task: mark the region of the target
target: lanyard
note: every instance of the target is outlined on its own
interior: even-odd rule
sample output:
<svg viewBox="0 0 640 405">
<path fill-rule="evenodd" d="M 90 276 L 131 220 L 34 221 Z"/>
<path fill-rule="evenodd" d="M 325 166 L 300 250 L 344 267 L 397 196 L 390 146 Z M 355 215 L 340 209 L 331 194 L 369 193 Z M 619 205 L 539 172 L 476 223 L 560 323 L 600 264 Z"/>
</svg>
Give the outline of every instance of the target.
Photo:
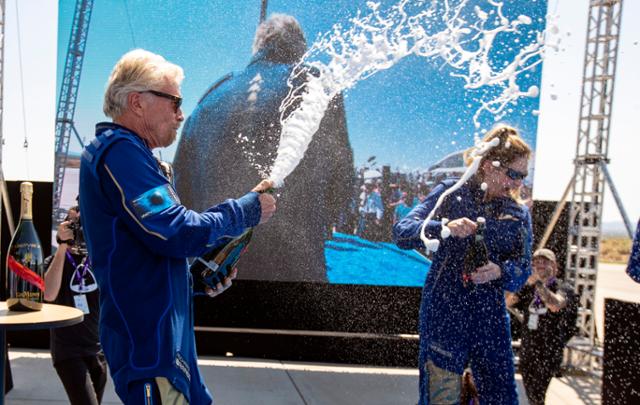
<svg viewBox="0 0 640 405">
<path fill-rule="evenodd" d="M 542 302 L 537 290 L 534 287 L 534 298 L 535 296 L 534 306 L 539 307 Z M 550 287 L 556 281 L 556 277 L 552 277 L 547 281 L 546 286 L 546 287 Z"/>
<path fill-rule="evenodd" d="M 76 262 L 71 254 L 70 254 L 68 250 L 65 252 L 67 258 L 73 266 L 74 270 L 74 274 L 78 283 L 79 283 L 83 280 L 90 265 L 90 258 L 86 255 L 78 266 Z M 83 267 L 82 268 L 81 272 L 77 271 L 79 267 Z"/>
</svg>

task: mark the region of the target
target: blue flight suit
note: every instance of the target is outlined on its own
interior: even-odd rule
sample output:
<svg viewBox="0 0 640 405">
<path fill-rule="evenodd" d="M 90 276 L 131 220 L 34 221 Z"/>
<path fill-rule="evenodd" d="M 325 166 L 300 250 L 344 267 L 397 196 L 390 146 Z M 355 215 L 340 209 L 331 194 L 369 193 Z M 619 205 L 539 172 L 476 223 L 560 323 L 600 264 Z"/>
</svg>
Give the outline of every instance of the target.
<svg viewBox="0 0 640 405">
<path fill-rule="evenodd" d="M 640 283 L 640 220 L 639 220 L 633 242 L 630 256 L 626 270 L 627 274 L 636 282 Z"/>
<path fill-rule="evenodd" d="M 82 153 L 80 172 L 80 203 L 85 237 L 100 291 L 100 337 L 117 393 L 123 402 L 127 396 L 127 386 L 132 381 L 158 376 L 165 377 L 193 404 L 211 404 L 212 398 L 198 371 L 193 324 L 192 281 L 186 258 L 200 255 L 215 245 L 222 235 L 237 236 L 245 229 L 258 224 L 261 211 L 257 193 L 249 193 L 237 200 L 228 200 L 201 213 L 188 210 L 181 204 L 170 182 L 163 174 L 145 141 L 127 128 L 111 123 L 99 123 L 96 128 L 96 136 Z"/>
<path fill-rule="evenodd" d="M 444 202 L 426 227 L 426 234 L 430 239 L 440 239 L 440 247 L 433 255 L 432 265 L 428 273 L 422 295 L 419 324 L 420 344 L 420 405 L 428 404 L 429 397 L 428 377 L 424 369 L 428 359 L 438 367 L 462 375 L 467 363 L 471 366 L 482 404 L 518 404 L 509 321 L 505 304 L 504 290 L 515 292 L 523 286 L 531 273 L 531 256 L 532 234 L 530 215 L 527 208 L 518 204 L 510 198 L 499 198 L 484 202 L 484 193 L 474 178 L 445 198 Z M 453 220 L 464 216 L 474 221 L 480 216 L 486 219 L 485 241 L 490 260 L 500 266 L 502 273 L 501 277 L 485 284 L 464 286 L 462 279 L 466 251 L 475 237 L 458 238 L 451 236 L 445 239 L 441 238 L 442 218 Z M 394 239 L 399 247 L 405 249 L 420 249 L 424 247 L 419 235 L 422 223 L 434 207 L 441 194 L 456 182 L 448 179 L 436 186 L 423 202 L 411 211 L 406 217 L 395 224 L 393 230 Z"/>
</svg>

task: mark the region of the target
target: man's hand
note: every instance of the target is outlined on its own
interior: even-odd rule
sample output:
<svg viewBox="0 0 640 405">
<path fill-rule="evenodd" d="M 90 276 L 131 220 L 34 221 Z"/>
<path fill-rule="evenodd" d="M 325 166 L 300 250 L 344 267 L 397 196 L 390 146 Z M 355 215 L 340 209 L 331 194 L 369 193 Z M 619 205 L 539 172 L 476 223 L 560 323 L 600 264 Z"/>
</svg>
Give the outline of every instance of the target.
<svg viewBox="0 0 640 405">
<path fill-rule="evenodd" d="M 269 180 L 262 180 L 257 186 L 252 189 L 252 191 L 260 193 L 259 199 L 261 206 L 261 213 L 260 224 L 267 222 L 275 212 L 276 208 L 276 201 L 272 194 L 266 192 L 274 187 L 274 183 Z"/>
<path fill-rule="evenodd" d="M 534 285 L 538 279 L 538 278 L 535 273 L 532 273 L 531 277 L 530 275 L 526 282 L 527 285 Z"/>
<path fill-rule="evenodd" d="M 273 181 L 265 179 L 261 181 L 258 185 L 254 187 L 251 191 L 260 193 L 264 193 L 268 191 L 273 188 L 274 188 L 274 184 Z"/>
<path fill-rule="evenodd" d="M 64 241 L 73 240 L 74 236 L 73 231 L 70 227 L 72 223 L 72 221 L 64 221 L 58 225 L 57 234 L 57 239 Z"/>
<path fill-rule="evenodd" d="M 232 272 L 226 277 L 224 279 L 221 283 L 218 283 L 215 289 L 209 287 L 205 287 L 205 292 L 208 296 L 213 298 L 222 293 L 232 286 L 232 280 L 237 277 L 237 268 L 234 268 Z"/>
<path fill-rule="evenodd" d="M 475 234 L 477 228 L 477 224 L 473 221 L 466 217 L 462 217 L 451 221 L 445 225 L 451 230 L 451 235 L 455 237 L 462 238 Z"/>
<path fill-rule="evenodd" d="M 477 268 L 470 276 L 471 280 L 476 284 L 482 284 L 498 279 L 501 275 L 501 270 L 499 266 L 492 262 L 490 262 L 485 265 Z"/>
</svg>

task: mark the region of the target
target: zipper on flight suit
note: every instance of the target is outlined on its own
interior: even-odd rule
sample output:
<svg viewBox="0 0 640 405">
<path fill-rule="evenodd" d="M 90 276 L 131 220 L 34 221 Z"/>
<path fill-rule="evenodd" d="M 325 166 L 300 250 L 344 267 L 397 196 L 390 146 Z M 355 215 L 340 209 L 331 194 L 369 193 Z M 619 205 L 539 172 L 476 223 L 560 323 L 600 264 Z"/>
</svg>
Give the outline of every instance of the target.
<svg viewBox="0 0 640 405">
<path fill-rule="evenodd" d="M 151 393 L 151 384 L 149 383 L 145 383 L 144 387 L 145 393 L 144 391 L 145 399 L 145 405 L 153 405 Z"/>
</svg>

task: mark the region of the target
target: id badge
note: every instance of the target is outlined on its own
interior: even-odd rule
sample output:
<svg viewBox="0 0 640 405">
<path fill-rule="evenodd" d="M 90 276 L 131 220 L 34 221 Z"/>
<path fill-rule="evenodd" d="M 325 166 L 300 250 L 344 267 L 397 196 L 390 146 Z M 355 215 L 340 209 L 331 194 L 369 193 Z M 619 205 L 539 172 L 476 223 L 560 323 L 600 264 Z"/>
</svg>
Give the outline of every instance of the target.
<svg viewBox="0 0 640 405">
<path fill-rule="evenodd" d="M 81 310 L 84 314 L 89 314 L 90 312 L 87 299 L 85 294 L 80 294 L 78 295 L 74 295 L 74 300 L 75 306 L 76 308 Z"/>
<path fill-rule="evenodd" d="M 528 329 L 533 330 L 537 330 L 538 324 L 539 315 L 536 313 L 530 313 L 529 316 L 528 325 Z"/>
</svg>

